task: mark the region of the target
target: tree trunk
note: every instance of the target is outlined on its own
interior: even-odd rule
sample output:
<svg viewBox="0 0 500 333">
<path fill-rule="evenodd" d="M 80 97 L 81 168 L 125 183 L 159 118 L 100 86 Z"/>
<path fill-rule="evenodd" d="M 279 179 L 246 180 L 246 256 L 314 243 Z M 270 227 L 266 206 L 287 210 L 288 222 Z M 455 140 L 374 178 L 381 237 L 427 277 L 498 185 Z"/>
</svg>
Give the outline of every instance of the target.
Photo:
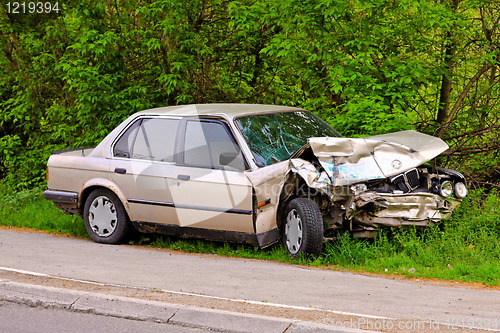
<svg viewBox="0 0 500 333">
<path fill-rule="evenodd" d="M 440 95 L 438 111 L 436 121 L 438 124 L 442 124 L 448 116 L 448 112 L 450 104 L 451 93 L 453 76 L 454 66 L 454 59 L 456 44 L 453 38 L 454 36 L 452 31 L 448 31 L 446 35 L 445 48 L 444 63 L 445 71 L 442 76 L 442 81 L 440 91 Z M 453 0 L 451 10 L 456 11 L 461 0 Z"/>
<path fill-rule="evenodd" d="M 452 109 L 450 113 L 446 115 L 445 119 L 442 121 L 444 122 L 439 131 L 438 137 L 442 138 L 443 137 L 456 114 L 458 109 L 473 85 L 475 83 L 480 79 L 482 75 L 488 71 L 492 66 L 491 64 L 486 64 L 471 78 L 466 86 L 462 92 L 459 96 Z"/>
<path fill-rule="evenodd" d="M 447 117 L 450 103 L 452 85 L 453 73 L 453 57 L 455 53 L 454 49 L 455 47 L 454 42 L 450 41 L 453 36 L 451 32 L 448 32 L 447 35 L 448 44 L 446 48 L 444 60 L 445 66 L 445 71 L 442 76 L 442 81 L 440 91 L 439 107 L 436 119 L 437 123 L 442 124 Z"/>
</svg>

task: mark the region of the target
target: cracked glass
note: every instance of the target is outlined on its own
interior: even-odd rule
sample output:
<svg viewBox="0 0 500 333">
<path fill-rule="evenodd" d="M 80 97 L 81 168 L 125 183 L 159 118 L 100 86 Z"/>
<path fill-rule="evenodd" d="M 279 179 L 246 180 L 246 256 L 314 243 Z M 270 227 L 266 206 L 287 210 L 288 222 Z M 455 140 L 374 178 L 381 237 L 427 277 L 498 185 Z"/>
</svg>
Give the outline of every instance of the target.
<svg viewBox="0 0 500 333">
<path fill-rule="evenodd" d="M 292 112 L 273 113 L 239 117 L 236 119 L 236 123 L 247 142 L 253 154 L 257 165 L 261 167 L 286 160 L 296 151 L 306 144 L 309 137 L 341 137 L 336 131 L 323 121 L 312 113 L 307 111 L 294 111 Z"/>
</svg>

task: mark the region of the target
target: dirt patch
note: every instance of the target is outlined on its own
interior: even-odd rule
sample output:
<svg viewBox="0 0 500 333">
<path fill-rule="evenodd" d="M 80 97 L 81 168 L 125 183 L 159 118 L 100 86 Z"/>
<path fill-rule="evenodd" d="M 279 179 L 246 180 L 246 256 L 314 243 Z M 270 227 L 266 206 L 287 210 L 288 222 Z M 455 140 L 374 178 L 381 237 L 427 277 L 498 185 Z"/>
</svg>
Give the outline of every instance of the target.
<svg viewBox="0 0 500 333">
<path fill-rule="evenodd" d="M 23 227 L 19 227 L 11 226 L 0 225 L 0 230 L 7 230 L 21 232 L 25 232 L 43 234 L 51 235 L 57 237 L 63 237 L 80 239 L 84 239 L 84 238 L 66 234 L 54 232 L 50 232 L 43 230 L 32 229 Z"/>
</svg>

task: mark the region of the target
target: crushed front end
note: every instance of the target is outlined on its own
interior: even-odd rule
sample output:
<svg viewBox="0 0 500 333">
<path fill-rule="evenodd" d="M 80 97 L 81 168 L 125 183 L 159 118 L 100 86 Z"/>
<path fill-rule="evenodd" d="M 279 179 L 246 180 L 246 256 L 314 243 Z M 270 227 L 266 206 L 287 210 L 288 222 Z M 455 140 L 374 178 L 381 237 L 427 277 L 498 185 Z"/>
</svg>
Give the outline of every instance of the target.
<svg viewBox="0 0 500 333">
<path fill-rule="evenodd" d="M 382 180 L 361 183 L 351 186 L 352 195 L 350 204 L 346 209 L 346 216 L 351 222 L 351 231 L 359 237 L 371 237 L 378 227 L 407 227 L 411 226 L 424 227 L 439 222 L 444 218 L 449 217 L 461 199 L 467 195 L 467 190 L 463 176 L 451 170 L 424 165 L 407 171 L 399 175 Z"/>
<path fill-rule="evenodd" d="M 374 237 L 379 227 L 408 227 L 412 226 L 423 227 L 439 222 L 444 218 L 449 217 L 462 198 L 467 195 L 466 181 L 462 175 L 455 171 L 425 164 L 448 148 L 447 144 L 437 138 L 413 131 L 405 131 L 386 135 L 359 139 L 339 138 L 309 138 L 309 146 L 317 159 L 316 168 L 318 172 L 318 178 L 328 176 L 331 182 L 306 181 L 317 188 L 319 183 L 324 184 L 323 189 L 327 194 L 320 205 L 329 230 L 349 230 L 360 239 Z"/>
</svg>

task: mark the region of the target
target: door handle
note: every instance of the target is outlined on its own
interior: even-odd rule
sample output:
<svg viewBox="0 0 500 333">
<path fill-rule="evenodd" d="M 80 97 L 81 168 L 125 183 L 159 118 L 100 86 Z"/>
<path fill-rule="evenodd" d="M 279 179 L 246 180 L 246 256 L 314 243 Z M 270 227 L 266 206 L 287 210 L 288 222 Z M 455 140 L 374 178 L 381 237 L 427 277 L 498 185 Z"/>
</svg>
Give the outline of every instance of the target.
<svg viewBox="0 0 500 333">
<path fill-rule="evenodd" d="M 124 174 L 126 173 L 126 169 L 120 168 L 115 168 L 114 172 L 120 174 Z"/>
<path fill-rule="evenodd" d="M 185 180 L 186 181 L 190 179 L 190 175 L 181 175 L 181 174 L 177 176 L 177 179 L 181 180 Z"/>
</svg>

